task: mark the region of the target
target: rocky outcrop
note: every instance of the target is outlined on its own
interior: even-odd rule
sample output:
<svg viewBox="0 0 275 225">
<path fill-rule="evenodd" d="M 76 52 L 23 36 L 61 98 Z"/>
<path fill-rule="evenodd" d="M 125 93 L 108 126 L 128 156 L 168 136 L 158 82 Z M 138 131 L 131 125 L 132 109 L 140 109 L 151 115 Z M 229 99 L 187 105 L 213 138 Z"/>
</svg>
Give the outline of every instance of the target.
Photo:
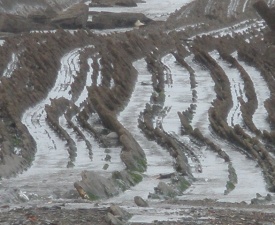
<svg viewBox="0 0 275 225">
<path fill-rule="evenodd" d="M 107 213 L 107 214 L 105 218 L 106 222 L 107 222 L 111 225 L 123 225 L 124 223 L 119 219 L 112 214 L 111 213 Z"/>
<path fill-rule="evenodd" d="M 81 174 L 82 180 L 74 183 L 74 186 L 78 192 L 80 196 L 84 199 L 95 200 L 108 198 L 117 195 L 121 192 L 126 190 L 140 182 L 142 180 L 142 176 L 137 172 L 133 172 L 126 170 L 119 172 L 115 172 L 109 177 L 105 177 L 97 172 L 91 171 L 83 171 Z"/>
<path fill-rule="evenodd" d="M 132 7 L 136 7 L 137 5 L 135 0 L 112 0 L 114 1 L 106 0 L 94 0 L 88 5 L 91 7 L 110 7 L 117 6 Z"/>
<path fill-rule="evenodd" d="M 78 182 L 74 182 L 76 183 L 74 185 L 77 190 L 82 198 L 85 198 L 91 200 L 95 200 L 103 198 L 105 198 L 119 194 L 119 190 L 114 183 L 111 178 L 106 178 L 100 175 L 96 172 L 90 171 L 84 171 L 81 173 L 82 179 L 82 180 Z"/>
<path fill-rule="evenodd" d="M 89 9 L 87 5 L 82 3 L 74 5 L 73 6 L 57 15 L 56 17 L 51 20 L 51 24 L 57 27 L 61 27 L 67 29 L 75 29 L 82 28 L 86 27 L 86 25 L 88 18 L 88 13 Z"/>
<path fill-rule="evenodd" d="M 112 204 L 109 209 L 109 211 L 106 216 L 105 219 L 109 224 L 116 225 L 123 225 L 130 219 L 132 215 L 123 209 L 116 205 Z"/>
<path fill-rule="evenodd" d="M 121 28 L 134 27 L 137 21 L 139 21 L 145 25 L 154 22 L 143 14 L 141 13 L 120 13 L 100 12 L 101 13 L 95 12 L 91 12 L 92 20 L 87 22 L 87 27 L 91 29 L 104 29 Z"/>
<path fill-rule="evenodd" d="M 155 189 L 156 193 L 159 194 L 169 197 L 174 197 L 178 195 L 178 194 L 174 188 L 173 188 L 164 182 L 160 182 L 156 188 Z"/>
<path fill-rule="evenodd" d="M 146 170 L 146 159 L 145 154 L 143 150 L 138 143 L 129 132 L 123 126 L 117 119 L 111 111 L 109 110 L 104 106 L 103 106 L 102 102 L 98 96 L 93 95 L 92 103 L 94 106 L 105 126 L 109 129 L 114 131 L 118 134 L 120 142 L 123 147 L 122 146 L 121 158 L 124 163 L 129 170 L 142 172 Z"/>
<path fill-rule="evenodd" d="M 109 213 L 113 213 L 112 214 L 120 219 L 125 220 L 129 220 L 127 219 L 131 218 L 131 214 L 126 211 L 125 210 L 121 208 L 117 205 L 112 204 L 110 207 L 109 211 L 111 212 Z"/>
</svg>

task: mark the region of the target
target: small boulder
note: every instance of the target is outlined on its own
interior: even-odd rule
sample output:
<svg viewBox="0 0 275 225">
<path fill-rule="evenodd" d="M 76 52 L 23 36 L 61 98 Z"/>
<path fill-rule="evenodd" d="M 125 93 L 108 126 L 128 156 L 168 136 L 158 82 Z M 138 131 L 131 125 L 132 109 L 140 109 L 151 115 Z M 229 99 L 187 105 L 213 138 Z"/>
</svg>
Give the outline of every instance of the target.
<svg viewBox="0 0 275 225">
<path fill-rule="evenodd" d="M 265 198 L 266 201 L 272 201 L 272 197 L 271 194 L 268 193 Z"/>
<path fill-rule="evenodd" d="M 118 206 L 113 204 L 110 207 L 110 211 L 113 215 L 122 220 L 127 220 L 131 218 L 131 214 L 126 211 Z"/>
<path fill-rule="evenodd" d="M 159 194 L 169 197 L 175 197 L 177 194 L 177 192 L 171 187 L 167 184 L 163 182 L 159 182 L 158 186 L 156 187 L 158 188 L 155 188 L 156 193 Z"/>
<path fill-rule="evenodd" d="M 140 207 L 149 207 L 148 203 L 142 198 L 139 196 L 135 196 L 134 199 L 135 204 Z"/>
<path fill-rule="evenodd" d="M 114 182 L 111 178 L 107 178 L 93 171 L 85 171 L 81 172 L 82 180 L 74 183 L 74 185 L 77 190 L 82 198 L 90 199 L 91 200 L 95 200 L 99 199 L 106 198 L 116 195 L 119 193 L 119 188 L 117 188 Z"/>
<path fill-rule="evenodd" d="M 119 137 L 117 133 L 115 132 L 111 132 L 105 137 L 112 139 L 118 139 Z"/>
<path fill-rule="evenodd" d="M 111 159 L 111 156 L 108 154 L 107 153 L 104 159 L 105 161 L 109 161 L 110 163 Z"/>
<path fill-rule="evenodd" d="M 106 222 L 107 222 L 112 225 L 123 225 L 124 223 L 120 220 L 117 218 L 112 214 L 108 212 L 105 218 Z"/>
</svg>

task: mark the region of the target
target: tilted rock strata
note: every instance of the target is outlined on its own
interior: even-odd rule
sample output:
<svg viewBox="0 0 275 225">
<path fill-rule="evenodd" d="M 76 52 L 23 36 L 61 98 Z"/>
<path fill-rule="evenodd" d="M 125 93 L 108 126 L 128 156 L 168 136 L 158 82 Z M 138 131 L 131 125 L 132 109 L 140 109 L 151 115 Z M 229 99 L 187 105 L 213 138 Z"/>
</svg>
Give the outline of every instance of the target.
<svg viewBox="0 0 275 225">
<path fill-rule="evenodd" d="M 59 27 L 59 26 L 66 29 L 72 29 L 85 28 L 88 19 L 88 15 L 89 9 L 87 5 L 83 3 L 78 4 L 74 5 L 65 11 L 64 11 L 60 13 L 55 17 L 51 20 L 51 24 L 52 24 L 55 26 Z"/>
</svg>

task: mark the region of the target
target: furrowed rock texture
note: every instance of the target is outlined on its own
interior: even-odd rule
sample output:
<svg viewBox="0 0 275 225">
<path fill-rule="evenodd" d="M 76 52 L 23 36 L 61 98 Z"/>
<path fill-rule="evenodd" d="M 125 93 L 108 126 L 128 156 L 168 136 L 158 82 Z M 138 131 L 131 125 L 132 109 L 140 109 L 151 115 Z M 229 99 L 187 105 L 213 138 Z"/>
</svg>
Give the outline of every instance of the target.
<svg viewBox="0 0 275 225">
<path fill-rule="evenodd" d="M 236 179 L 234 165 L 239 166 L 239 171 L 252 176 L 251 168 L 263 173 L 265 180 L 270 191 L 275 191 L 274 131 L 275 119 L 275 110 L 274 53 L 269 42 L 262 41 L 268 29 L 260 20 L 252 6 L 255 1 L 238 1 L 198 0 L 186 5 L 171 15 L 167 21 L 158 23 L 151 21 L 142 14 L 92 14 L 93 19 L 86 24 L 88 15 L 87 6 L 83 4 L 74 5 L 66 11 L 61 11 L 66 4 L 55 8 L 49 0 L 41 9 L 34 4 L 32 10 L 27 9 L 22 13 L 25 17 L 3 15 L 3 31 L 15 33 L 36 28 L 41 30 L 6 37 L 0 49 L 0 143 L 0 176 L 7 178 L 30 167 L 39 146 L 39 140 L 35 140 L 21 119 L 28 108 L 35 106 L 47 97 L 49 101 L 42 108 L 45 118 L 41 133 L 50 134 L 60 142 L 64 163 L 63 171 L 66 175 L 73 171 L 81 149 L 88 150 L 83 155 L 90 159 L 79 170 L 84 170 L 96 160 L 105 164 L 103 170 L 85 171 L 81 174 L 82 180 L 74 182 L 74 187 L 82 198 L 92 200 L 112 197 L 144 180 L 154 181 L 158 197 L 174 197 L 183 193 L 192 181 L 196 189 L 196 175 L 215 167 L 216 158 L 224 177 L 218 189 L 222 190 L 221 196 L 232 192 L 241 180 Z M 146 99 L 137 98 L 140 104 L 138 116 L 130 115 L 121 121 L 118 116 L 134 96 L 135 85 L 140 88 L 142 82 L 141 92 L 147 88 L 150 97 Z M 117 32 L 97 34 L 91 30 L 81 28 L 110 28 L 133 27 L 136 20 L 148 23 L 144 26 L 122 33 Z M 60 72 L 67 71 L 67 80 L 60 84 L 60 95 L 48 96 L 54 86 Z M 167 174 L 155 175 L 154 152 L 160 153 L 161 170 L 171 167 Z M 119 166 L 119 171 L 107 171 L 113 159 L 108 153 L 115 151 Z M 33 112 L 29 116 L 31 124 L 39 123 L 39 117 Z M 232 70 L 238 75 L 239 83 L 232 86 Z M 215 179 L 210 178 L 198 180 L 204 185 L 210 184 Z M 268 90 L 261 99 L 255 88 Z M 229 114 L 233 109 L 238 120 L 228 120 Z M 40 31 L 45 28 L 63 28 L 80 29 L 76 31 L 59 29 Z M 263 128 L 258 128 L 257 119 L 267 123 Z M 245 154 L 243 163 L 233 162 Z M 255 113 L 259 108 L 266 111 L 259 116 Z M 149 141 L 144 148 L 141 144 L 145 137 Z M 136 129 L 127 128 L 127 119 Z M 245 189 L 250 189 L 245 178 L 243 182 Z M 169 91 L 178 85 L 180 92 Z M 252 79 L 257 72 L 259 78 L 258 82 Z M 10 1 L 5 3 L 12 9 L 14 5 Z M 259 166 L 245 167 L 252 162 Z M 135 63 L 144 70 L 138 71 Z M 174 103 L 178 103 L 179 108 L 174 109 Z M 165 157 L 171 157 L 171 161 L 166 162 Z M 168 126 L 175 122 L 177 127 Z M 78 141 L 82 141 L 82 145 L 77 146 Z M 110 4 L 98 1 L 93 3 Z M 145 83 L 137 78 L 146 79 Z M 164 62 L 163 57 L 170 60 Z M 120 4 L 125 1 L 115 1 Z M 205 89 L 199 89 L 205 84 Z M 78 174 L 73 177 L 76 181 Z M 223 62 L 226 68 L 221 67 Z M 175 68 L 179 69 L 173 74 Z"/>
</svg>

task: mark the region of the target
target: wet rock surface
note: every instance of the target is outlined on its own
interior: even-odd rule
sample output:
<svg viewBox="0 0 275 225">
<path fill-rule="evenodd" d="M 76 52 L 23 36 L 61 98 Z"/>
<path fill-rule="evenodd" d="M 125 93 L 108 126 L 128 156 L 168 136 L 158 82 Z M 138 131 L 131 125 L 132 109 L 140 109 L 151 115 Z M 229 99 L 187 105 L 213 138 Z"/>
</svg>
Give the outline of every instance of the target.
<svg viewBox="0 0 275 225">
<path fill-rule="evenodd" d="M 275 189 L 274 132 L 274 95 L 273 12 L 274 1 L 211 1 L 186 1 L 164 21 L 158 22 L 149 19 L 150 13 L 155 15 L 156 7 L 143 13 L 115 12 L 121 8 L 139 8 L 155 1 L 90 1 L 74 5 L 79 1 L 39 1 L 35 4 L 25 0 L 26 7 L 20 9 L 20 4 L 0 0 L 3 13 L 0 28 L 4 36 L 0 49 L 0 109 L 0 223 L 5 224 L 227 224 L 274 224 L 274 193 Z M 114 12 L 92 12 L 94 8 L 106 8 L 113 8 Z M 255 4 L 266 23 L 256 13 Z M 119 28 L 132 28 L 127 31 Z"/>
</svg>

